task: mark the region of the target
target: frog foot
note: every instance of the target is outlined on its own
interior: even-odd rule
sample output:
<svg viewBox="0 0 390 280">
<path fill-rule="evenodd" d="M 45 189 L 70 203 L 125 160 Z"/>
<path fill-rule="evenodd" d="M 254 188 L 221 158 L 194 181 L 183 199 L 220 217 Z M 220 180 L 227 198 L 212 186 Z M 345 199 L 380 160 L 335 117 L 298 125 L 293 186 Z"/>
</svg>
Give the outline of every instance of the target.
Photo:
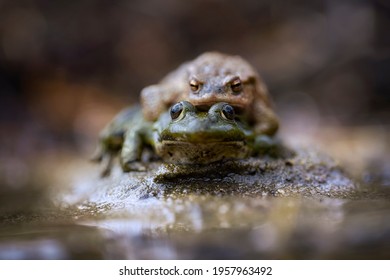
<svg viewBox="0 0 390 280">
<path fill-rule="evenodd" d="M 110 175 L 113 163 L 113 161 L 116 155 L 116 153 L 111 152 L 107 151 L 101 147 L 98 147 L 91 157 L 90 159 L 92 162 L 101 163 L 103 167 L 102 171 L 100 172 L 100 176 L 101 178 L 106 177 Z"/>
<path fill-rule="evenodd" d="M 146 171 L 146 168 L 144 164 L 138 161 L 127 161 L 125 162 L 121 162 L 122 170 L 125 172 L 129 172 L 133 171 L 144 172 Z"/>
<path fill-rule="evenodd" d="M 271 137 L 267 135 L 260 135 L 256 137 L 255 142 L 255 154 L 259 155 L 260 156 L 265 156 L 267 155 L 273 158 L 289 158 L 294 156 L 295 154 L 290 148 L 286 147 L 280 139 L 276 137 Z"/>
</svg>

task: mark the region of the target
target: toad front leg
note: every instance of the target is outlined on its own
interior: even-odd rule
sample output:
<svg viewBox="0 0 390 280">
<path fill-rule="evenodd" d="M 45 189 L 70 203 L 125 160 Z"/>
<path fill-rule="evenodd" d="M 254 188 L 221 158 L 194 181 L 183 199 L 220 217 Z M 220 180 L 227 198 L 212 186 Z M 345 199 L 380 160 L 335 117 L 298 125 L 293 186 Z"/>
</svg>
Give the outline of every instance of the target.
<svg viewBox="0 0 390 280">
<path fill-rule="evenodd" d="M 143 115 L 144 119 L 149 121 L 153 121 L 157 120 L 162 113 L 167 111 L 169 107 L 178 101 L 180 95 L 183 90 L 180 86 L 167 84 L 159 84 L 155 85 L 152 85 L 144 88 L 141 93 L 141 100 Z"/>
</svg>

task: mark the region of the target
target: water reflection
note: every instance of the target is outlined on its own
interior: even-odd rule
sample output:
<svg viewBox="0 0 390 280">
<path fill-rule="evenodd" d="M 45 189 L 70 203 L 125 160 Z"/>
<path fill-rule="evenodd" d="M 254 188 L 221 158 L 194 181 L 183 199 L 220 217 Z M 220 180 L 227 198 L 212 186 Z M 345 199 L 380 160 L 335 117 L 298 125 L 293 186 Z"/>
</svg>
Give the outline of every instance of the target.
<svg viewBox="0 0 390 280">
<path fill-rule="evenodd" d="M 17 222 L 12 226 L 2 227 L 0 231 L 0 258 L 5 259 L 101 259 L 125 258 L 130 259 L 162 259 L 189 258 L 193 259 L 222 258 L 260 258 L 297 259 L 339 258 L 368 259 L 388 258 L 390 246 L 390 201 L 385 199 L 362 200 L 277 198 L 251 198 L 200 196 L 193 196 L 186 200 L 161 199 L 139 204 L 140 208 L 115 208 L 97 215 L 92 208 L 76 209 L 67 209 L 68 213 L 42 213 L 37 217 L 24 216 L 23 223 Z M 69 213 L 78 219 L 61 224 L 61 220 L 66 221 Z"/>
</svg>

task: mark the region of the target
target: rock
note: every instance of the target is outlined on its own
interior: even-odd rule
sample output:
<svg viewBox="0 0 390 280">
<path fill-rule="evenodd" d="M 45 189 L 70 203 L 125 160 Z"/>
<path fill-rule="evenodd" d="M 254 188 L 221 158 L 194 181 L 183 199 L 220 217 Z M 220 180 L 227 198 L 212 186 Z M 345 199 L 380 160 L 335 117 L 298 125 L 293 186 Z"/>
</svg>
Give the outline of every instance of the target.
<svg viewBox="0 0 390 280">
<path fill-rule="evenodd" d="M 96 194 L 89 199 L 95 203 L 102 203 L 101 199 L 107 202 L 108 197 L 113 201 L 118 200 L 122 201 L 128 199 L 132 200 L 143 199 L 151 196 L 160 197 L 185 197 L 190 194 L 205 195 L 232 195 L 244 197 L 280 196 L 287 197 L 315 197 L 352 198 L 359 195 L 359 190 L 357 184 L 351 180 L 334 160 L 320 153 L 304 150 L 298 150 L 294 153 L 290 153 L 286 156 L 275 158 L 267 156 L 234 161 L 229 161 L 206 165 L 176 165 L 157 162 L 145 164 L 145 172 L 136 172 L 122 173 L 119 169 L 115 170 L 113 176 L 97 181 Z"/>
</svg>

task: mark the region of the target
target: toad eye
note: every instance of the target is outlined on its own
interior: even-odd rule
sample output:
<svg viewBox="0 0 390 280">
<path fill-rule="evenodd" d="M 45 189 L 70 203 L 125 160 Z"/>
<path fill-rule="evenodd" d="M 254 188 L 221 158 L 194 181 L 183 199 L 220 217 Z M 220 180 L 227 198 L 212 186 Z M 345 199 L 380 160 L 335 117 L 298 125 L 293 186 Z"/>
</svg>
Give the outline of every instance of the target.
<svg viewBox="0 0 390 280">
<path fill-rule="evenodd" d="M 242 84 L 240 79 L 238 78 L 234 80 L 233 80 L 231 84 L 231 88 L 233 92 L 233 94 L 239 94 L 242 90 Z"/>
<path fill-rule="evenodd" d="M 189 83 L 190 87 L 193 92 L 197 92 L 199 90 L 200 86 L 200 82 L 196 79 L 194 79 L 194 78 L 190 80 Z"/>
<path fill-rule="evenodd" d="M 222 107 L 221 114 L 224 119 L 230 120 L 234 120 L 235 116 L 235 112 L 233 107 L 230 105 L 226 104 Z"/>
<path fill-rule="evenodd" d="M 171 107 L 170 111 L 170 115 L 172 120 L 177 120 L 183 111 L 183 107 L 182 103 L 177 103 Z"/>
</svg>

